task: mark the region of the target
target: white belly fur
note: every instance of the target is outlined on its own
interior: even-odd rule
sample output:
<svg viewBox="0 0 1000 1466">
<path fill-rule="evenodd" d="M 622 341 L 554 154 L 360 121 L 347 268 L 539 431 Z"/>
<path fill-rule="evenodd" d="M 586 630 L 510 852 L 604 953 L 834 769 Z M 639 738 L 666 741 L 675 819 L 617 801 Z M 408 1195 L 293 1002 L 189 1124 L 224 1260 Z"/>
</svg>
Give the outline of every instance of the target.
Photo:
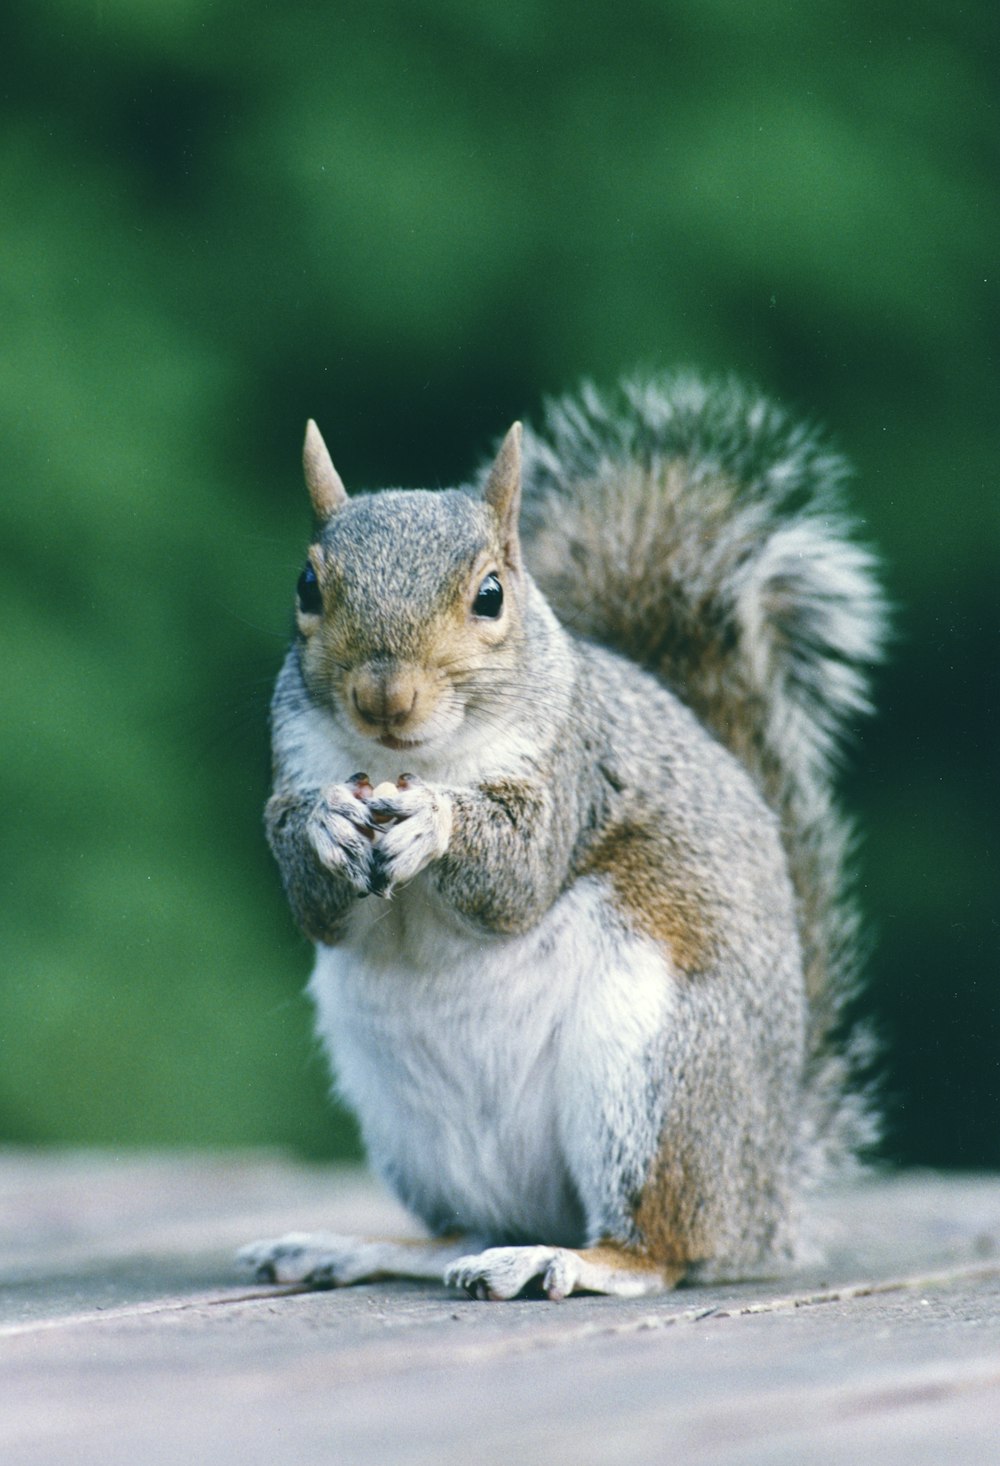
<svg viewBox="0 0 1000 1466">
<path fill-rule="evenodd" d="M 620 1196 L 609 1194 L 609 1148 L 629 1172 L 640 1177 L 655 1151 L 662 1115 L 663 1074 L 658 1061 L 674 983 L 662 950 L 607 919 L 608 892 L 600 879 L 586 878 L 560 899 L 536 929 L 520 937 L 480 936 L 458 927 L 421 876 L 386 904 L 371 897 L 360 906 L 352 936 L 341 947 L 320 947 L 310 989 L 316 1005 L 319 1033 L 330 1055 L 341 1093 L 359 1117 L 371 1162 L 401 1197 L 433 1230 L 464 1230 L 489 1239 L 530 1239 L 578 1246 L 623 1225 Z"/>
</svg>

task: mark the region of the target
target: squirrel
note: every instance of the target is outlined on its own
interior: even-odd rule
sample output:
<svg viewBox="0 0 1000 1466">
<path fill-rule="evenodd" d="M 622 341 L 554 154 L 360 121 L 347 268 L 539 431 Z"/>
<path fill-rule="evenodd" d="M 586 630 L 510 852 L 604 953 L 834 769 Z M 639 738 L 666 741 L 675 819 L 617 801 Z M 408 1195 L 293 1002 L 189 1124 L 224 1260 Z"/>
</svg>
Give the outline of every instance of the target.
<svg viewBox="0 0 1000 1466">
<path fill-rule="evenodd" d="M 371 1165 L 431 1235 L 423 1242 L 298 1233 L 242 1250 L 259 1281 L 334 1286 L 387 1275 L 434 1279 L 481 1297 L 655 1294 L 680 1282 L 770 1274 L 796 1260 L 804 1191 L 818 1173 L 871 1138 L 871 1107 L 852 1086 L 853 1049 L 840 1032 L 857 965 L 856 920 L 845 887 L 850 831 L 831 790 L 841 734 L 868 706 L 868 668 L 881 653 L 886 617 L 873 559 L 841 504 L 848 467 L 816 431 L 740 384 L 656 374 L 627 380 L 607 395 L 590 386 L 547 407 L 543 432 L 511 427 L 491 464 L 462 488 L 347 494 L 314 422 L 307 427 L 303 464 L 317 524 L 297 586 L 295 638 L 278 678 L 272 708 L 274 783 L 265 824 L 295 922 L 317 948 L 310 992 L 340 1094 L 357 1115 Z"/>
</svg>

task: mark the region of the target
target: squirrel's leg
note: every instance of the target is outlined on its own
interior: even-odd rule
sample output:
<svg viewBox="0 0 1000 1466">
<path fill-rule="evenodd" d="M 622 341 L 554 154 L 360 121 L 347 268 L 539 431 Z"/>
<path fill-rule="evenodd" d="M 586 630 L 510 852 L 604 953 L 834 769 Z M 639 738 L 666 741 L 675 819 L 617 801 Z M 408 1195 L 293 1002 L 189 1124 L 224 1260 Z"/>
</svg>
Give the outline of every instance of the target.
<svg viewBox="0 0 1000 1466">
<path fill-rule="evenodd" d="M 558 1302 L 574 1293 L 595 1293 L 634 1298 L 667 1291 L 675 1285 L 684 1271 L 656 1261 L 611 1241 L 597 1246 L 580 1250 L 539 1245 L 489 1248 L 477 1254 L 460 1257 L 445 1269 L 445 1282 L 481 1299 L 508 1300 L 526 1291 Z"/>
<path fill-rule="evenodd" d="M 372 858 L 373 888 L 377 894 L 390 894 L 395 885 L 404 883 L 432 864 L 434 884 L 447 904 L 476 925 L 493 932 L 528 931 L 549 910 L 564 880 L 570 853 L 572 820 L 560 826 L 549 786 L 536 780 L 505 779 L 457 791 L 426 783 L 411 774 L 403 774 L 393 796 L 371 798 L 367 809 L 380 827 Z"/>
<path fill-rule="evenodd" d="M 602 937 L 599 926 L 588 933 L 596 956 L 585 1009 L 563 1024 L 566 1123 L 561 1141 L 587 1218 L 588 1247 L 578 1250 L 548 1245 L 492 1248 L 452 1263 L 445 1280 L 477 1297 L 507 1299 L 526 1291 L 557 1300 L 579 1291 L 638 1296 L 664 1291 L 684 1277 L 739 1276 L 774 1271 L 792 1256 L 794 1212 L 790 1171 L 801 1041 L 778 996 L 768 1026 L 730 990 L 727 1025 L 718 1022 L 722 986 L 733 981 L 718 967 L 696 979 L 679 979 L 656 947 L 635 936 Z M 795 953 L 774 960 L 782 991 L 795 991 Z"/>
<path fill-rule="evenodd" d="M 277 861 L 290 907 L 300 929 L 313 941 L 329 943 L 339 940 L 347 914 L 358 897 L 372 892 L 372 831 L 365 802 L 358 795 L 358 784 L 347 783 L 304 792 L 275 792 L 265 807 L 265 824 L 268 840 Z"/>
<path fill-rule="evenodd" d="M 473 1240 L 464 1235 L 434 1239 L 376 1239 L 325 1233 L 292 1233 L 280 1238 L 251 1244 L 239 1250 L 238 1260 L 243 1267 L 251 1270 L 258 1282 L 305 1285 L 318 1288 L 330 1288 L 383 1278 L 405 1278 L 443 1282 L 445 1268 L 468 1249 Z"/>
</svg>

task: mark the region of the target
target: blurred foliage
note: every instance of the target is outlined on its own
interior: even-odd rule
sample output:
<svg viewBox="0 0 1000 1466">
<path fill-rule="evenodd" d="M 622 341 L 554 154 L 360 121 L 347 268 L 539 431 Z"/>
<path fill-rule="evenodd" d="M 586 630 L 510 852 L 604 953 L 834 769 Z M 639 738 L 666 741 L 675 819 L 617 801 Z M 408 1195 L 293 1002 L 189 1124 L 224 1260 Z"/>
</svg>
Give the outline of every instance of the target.
<svg viewBox="0 0 1000 1466">
<path fill-rule="evenodd" d="M 323 1155 L 355 1145 L 348 1121 L 331 1113 L 301 991 L 310 956 L 286 915 L 258 822 L 267 783 L 266 711 L 308 523 L 297 464 L 302 421 L 316 414 L 348 483 L 444 483 L 465 473 L 510 421 L 587 374 L 605 382 L 638 363 L 739 371 L 830 427 L 860 467 L 855 503 L 886 560 L 899 637 L 847 784 L 865 831 L 862 892 L 876 931 L 870 1003 L 886 1038 L 891 1154 L 935 1163 L 1000 1163 L 996 834 L 998 239 L 996 85 L 1000 12 L 989 2 L 665 0 L 580 7 L 557 0 L 376 0 L 356 7 L 226 0 L 7 0 L 0 21 L 6 73 L 0 168 L 0 432 L 7 471 L 1 502 L 4 669 L 0 1136 L 11 1140 L 128 1143 L 281 1143 Z"/>
</svg>

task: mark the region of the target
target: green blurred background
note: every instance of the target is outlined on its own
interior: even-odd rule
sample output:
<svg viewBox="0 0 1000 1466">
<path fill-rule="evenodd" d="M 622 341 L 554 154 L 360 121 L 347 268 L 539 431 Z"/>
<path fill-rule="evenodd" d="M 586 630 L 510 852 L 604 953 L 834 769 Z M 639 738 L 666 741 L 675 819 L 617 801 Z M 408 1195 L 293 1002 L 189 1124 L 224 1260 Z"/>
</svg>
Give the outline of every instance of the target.
<svg viewBox="0 0 1000 1466">
<path fill-rule="evenodd" d="M 297 464 L 304 418 L 317 416 L 348 484 L 448 482 L 466 474 L 508 423 L 586 375 L 605 383 L 639 363 L 739 372 L 829 427 L 859 467 L 854 504 L 884 555 L 898 638 L 844 788 L 865 829 L 860 882 L 874 937 L 869 1008 L 884 1033 L 890 1157 L 953 1165 L 1000 1164 L 995 746 L 998 660 L 998 18 L 997 4 L 676 0 L 628 5 L 560 0 L 373 0 L 351 7 L 291 0 L 6 0 L 0 19 L 3 58 L 0 392 L 3 682 L 0 1033 L 0 1140 L 183 1145 L 285 1144 L 314 1157 L 351 1151 L 353 1129 L 330 1109 L 301 991 L 311 957 L 287 916 L 259 825 L 267 784 L 266 710 L 309 523 Z"/>
</svg>

